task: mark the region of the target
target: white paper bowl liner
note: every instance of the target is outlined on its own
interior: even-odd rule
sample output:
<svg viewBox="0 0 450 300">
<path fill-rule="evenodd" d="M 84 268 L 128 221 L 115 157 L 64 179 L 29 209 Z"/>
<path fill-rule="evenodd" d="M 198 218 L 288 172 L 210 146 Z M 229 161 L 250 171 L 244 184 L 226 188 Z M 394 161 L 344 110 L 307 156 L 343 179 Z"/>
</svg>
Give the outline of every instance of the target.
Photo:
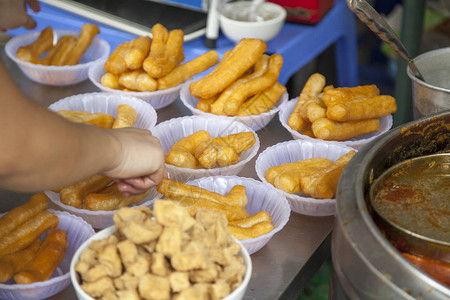
<svg viewBox="0 0 450 300">
<path fill-rule="evenodd" d="M 253 129 L 255 132 L 265 127 L 273 118 L 277 114 L 279 110 L 281 105 L 288 100 L 288 95 L 286 91 L 281 97 L 277 103 L 274 108 L 267 112 L 258 115 L 254 115 L 242 117 L 241 116 L 227 117 L 228 118 L 233 118 L 246 125 Z M 194 81 L 192 80 L 185 83 L 181 89 L 180 94 L 180 99 L 183 104 L 195 115 L 209 116 L 213 117 L 217 117 L 217 115 L 211 113 L 207 113 L 197 109 L 197 104 L 199 101 L 199 99 L 191 95 L 189 89 L 189 85 Z"/>
<path fill-rule="evenodd" d="M 346 146 L 332 143 L 328 143 L 321 141 L 297 140 L 286 141 L 279 143 L 265 149 L 258 157 L 255 163 L 255 167 L 257 175 L 262 182 L 274 188 L 274 186 L 267 182 L 264 175 L 266 170 L 271 167 L 300 160 L 316 157 L 321 157 L 329 159 L 333 162 L 343 155 L 350 151 L 356 149 Z M 302 193 L 290 194 L 278 189 L 286 197 L 292 210 L 296 213 L 313 216 L 323 216 L 334 215 L 336 210 L 336 199 L 315 199 Z"/>
<path fill-rule="evenodd" d="M 369 134 L 364 135 L 357 137 L 344 141 L 327 141 L 317 138 L 312 138 L 294 130 L 288 126 L 287 122 L 295 107 L 297 100 L 297 98 L 290 100 L 286 102 L 280 107 L 279 118 L 281 123 L 283 127 L 285 127 L 294 139 L 298 139 L 314 141 L 323 141 L 329 143 L 336 143 L 342 145 L 348 146 L 357 149 L 359 149 L 380 135 L 386 132 L 391 129 L 393 122 L 392 115 L 384 116 L 380 118 L 380 130 L 376 132 Z"/>
<path fill-rule="evenodd" d="M 195 169 L 183 168 L 168 164 L 166 164 L 167 170 L 171 178 L 180 181 L 185 181 L 202 177 L 222 175 L 237 175 L 247 165 L 250 160 L 256 156 L 260 146 L 260 142 L 257 133 L 249 127 L 231 118 L 224 117 L 192 116 L 176 118 L 160 123 L 151 130 L 154 136 L 158 138 L 166 154 L 177 141 L 200 130 L 205 130 L 213 137 L 222 136 L 244 132 L 252 132 L 255 137 L 255 143 L 251 148 L 241 153 L 241 158 L 238 163 L 225 167 L 218 167 L 211 169 Z"/>
<path fill-rule="evenodd" d="M 75 208 L 71 206 L 63 204 L 60 200 L 59 194 L 52 191 L 44 191 L 52 203 L 59 207 L 61 210 L 66 211 L 74 215 L 82 218 L 94 228 L 97 229 L 103 229 L 112 225 L 113 225 L 112 217 L 116 210 L 110 211 L 94 211 L 83 209 Z M 131 205 L 129 206 L 146 206 L 150 207 L 154 201 L 155 198 L 158 194 L 155 188 L 152 188 L 149 193 L 142 201 L 137 204 Z"/>
<path fill-rule="evenodd" d="M 52 296 L 64 290 L 70 283 L 70 275 L 69 271 L 72 258 L 79 247 L 95 233 L 92 227 L 82 219 L 65 212 L 57 211 L 50 209 L 48 210 L 58 216 L 59 220 L 58 228 L 67 231 L 67 241 L 68 243 L 65 255 L 63 260 L 50 279 L 45 281 L 32 283 L 33 284 L 14 284 L 12 279 L 10 280 L 11 284 L 0 284 L 0 299 L 29 300 L 44 299 Z M 43 239 L 46 235 L 46 233 L 39 238 Z"/>
<path fill-rule="evenodd" d="M 246 247 L 249 253 L 252 254 L 258 251 L 267 244 L 272 237 L 278 232 L 283 229 L 289 219 L 291 210 L 288 202 L 282 193 L 268 185 L 253 179 L 249 178 L 234 176 L 216 176 L 212 177 L 206 177 L 186 182 L 191 185 L 198 186 L 207 190 L 224 195 L 228 193 L 235 185 L 242 185 L 246 187 L 246 192 L 248 199 L 248 203 L 245 208 L 251 216 L 263 210 L 267 211 L 271 215 L 273 224 L 275 228 L 270 232 L 256 238 L 241 240 L 242 244 Z"/>
<path fill-rule="evenodd" d="M 109 55 L 110 49 L 109 43 L 98 37 L 94 38 L 90 46 L 83 55 L 80 61 L 77 65 L 69 66 L 47 66 L 26 62 L 16 58 L 16 53 L 19 47 L 30 44 L 38 38 L 40 31 L 36 31 L 14 37 L 8 41 L 5 47 L 5 51 L 8 57 L 15 62 L 26 76 L 30 79 L 36 82 L 48 85 L 61 86 L 72 85 L 78 83 L 87 79 L 89 68 L 98 62 L 105 62 Z M 65 35 L 73 35 L 77 37 L 80 31 L 62 30 L 55 29 L 54 31 L 54 38 L 58 38 Z"/>
<path fill-rule="evenodd" d="M 155 126 L 157 119 L 157 115 L 155 109 L 147 103 L 135 97 L 122 95 L 98 92 L 100 93 L 92 93 L 80 94 L 64 98 L 50 105 L 49 109 L 53 111 L 63 110 L 80 111 L 87 111 L 93 113 L 105 113 L 117 118 L 117 107 L 122 104 L 126 104 L 132 107 L 137 113 L 137 119 L 133 127 L 145 129 L 150 129 Z"/>
<path fill-rule="evenodd" d="M 168 89 L 163 90 L 159 90 L 152 92 L 131 92 L 125 91 L 109 88 L 104 86 L 99 82 L 101 77 L 105 73 L 104 66 L 104 61 L 94 65 L 89 69 L 88 76 L 90 81 L 102 91 L 127 96 L 132 96 L 140 99 L 152 105 L 156 109 L 160 109 L 169 105 L 175 101 L 178 98 L 182 84 Z"/>
<path fill-rule="evenodd" d="M 78 249 L 74 255 L 71 262 L 70 267 L 70 278 L 78 299 L 83 300 L 95 300 L 91 297 L 81 289 L 80 284 L 80 279 L 78 274 L 75 270 L 75 266 L 79 259 L 83 251 L 88 248 L 92 241 L 96 240 L 100 240 L 106 238 L 116 231 L 114 225 L 100 231 L 90 238 L 83 243 Z M 242 300 L 246 291 L 251 277 L 252 271 L 252 262 L 249 254 L 245 248 L 239 240 L 234 240 L 241 246 L 241 250 L 239 253 L 244 259 L 246 266 L 246 272 L 244 276 L 243 280 L 240 286 L 235 290 L 222 300 Z"/>
</svg>

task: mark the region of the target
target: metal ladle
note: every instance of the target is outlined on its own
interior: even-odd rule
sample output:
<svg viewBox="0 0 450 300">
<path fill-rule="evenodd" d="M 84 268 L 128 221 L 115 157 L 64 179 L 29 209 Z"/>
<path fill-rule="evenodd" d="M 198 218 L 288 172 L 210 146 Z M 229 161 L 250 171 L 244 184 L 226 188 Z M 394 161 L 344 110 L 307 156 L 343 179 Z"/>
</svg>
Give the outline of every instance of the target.
<svg viewBox="0 0 450 300">
<path fill-rule="evenodd" d="M 410 55 L 406 48 L 397 36 L 393 29 L 390 26 L 378 13 L 373 7 L 364 0 L 346 0 L 349 7 L 363 23 L 364 23 L 375 33 L 384 41 L 392 47 L 408 64 L 413 74 L 419 79 L 425 82 L 424 78 L 415 64 L 413 59 Z"/>
</svg>

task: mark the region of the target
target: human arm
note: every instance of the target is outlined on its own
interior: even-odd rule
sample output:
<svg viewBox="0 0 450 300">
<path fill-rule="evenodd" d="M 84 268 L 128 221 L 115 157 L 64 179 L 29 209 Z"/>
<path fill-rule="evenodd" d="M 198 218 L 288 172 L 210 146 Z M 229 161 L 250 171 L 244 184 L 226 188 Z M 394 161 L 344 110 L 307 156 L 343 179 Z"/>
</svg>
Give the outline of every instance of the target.
<svg viewBox="0 0 450 300">
<path fill-rule="evenodd" d="M 40 6 L 38 0 L 0 0 L 0 30 L 4 31 L 7 29 L 14 29 L 22 26 L 27 29 L 32 29 L 36 27 L 36 22 L 28 14 L 26 8 L 27 4 L 34 12 L 38 12 L 40 10 Z"/>
<path fill-rule="evenodd" d="M 119 186 L 121 191 L 133 194 L 140 193 L 159 182 L 165 173 L 164 164 L 164 152 L 156 138 L 152 136 L 149 131 L 132 128 L 106 130 L 87 125 L 72 123 L 68 121 L 35 102 L 29 100 L 19 89 L 8 74 L 4 67 L 0 64 L 0 104 L 2 115 L 0 119 L 0 187 L 23 192 L 28 192 L 62 187 L 95 174 L 102 174 L 117 179 L 123 179 Z"/>
</svg>

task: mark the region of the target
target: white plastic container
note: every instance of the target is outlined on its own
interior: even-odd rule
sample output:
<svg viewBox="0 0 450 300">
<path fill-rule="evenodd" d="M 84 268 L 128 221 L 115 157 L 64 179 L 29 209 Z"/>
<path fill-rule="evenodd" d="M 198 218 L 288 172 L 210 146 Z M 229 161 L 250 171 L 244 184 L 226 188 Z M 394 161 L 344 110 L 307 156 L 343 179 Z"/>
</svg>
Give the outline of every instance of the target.
<svg viewBox="0 0 450 300">
<path fill-rule="evenodd" d="M 380 130 L 376 132 L 360 136 L 344 141 L 327 141 L 317 138 L 312 138 L 299 132 L 294 130 L 287 124 L 288 120 L 294 109 L 297 102 L 297 97 L 286 102 L 280 107 L 279 118 L 280 122 L 292 136 L 295 139 L 307 140 L 312 141 L 320 141 L 330 143 L 335 143 L 341 145 L 348 146 L 357 149 L 359 149 L 380 135 L 386 132 L 391 129 L 393 123 L 393 119 L 391 115 L 384 116 L 380 118 Z"/>
<path fill-rule="evenodd" d="M 109 236 L 115 232 L 115 227 L 111 226 L 97 233 L 89 239 L 82 244 L 78 249 L 74 256 L 70 265 L 70 278 L 78 299 L 83 300 L 95 300 L 91 297 L 81 289 L 79 276 L 75 270 L 75 266 L 84 250 L 89 247 L 89 246 L 93 240 L 98 240 L 103 239 Z M 252 262 L 249 254 L 245 247 L 237 239 L 236 242 L 241 246 L 241 250 L 239 254 L 243 257 L 246 267 L 246 272 L 244 276 L 243 280 L 240 286 L 222 300 L 242 300 L 246 291 L 251 277 L 252 271 Z"/>
<path fill-rule="evenodd" d="M 105 73 L 104 66 L 104 61 L 94 65 L 89 69 L 88 76 L 91 82 L 99 89 L 104 92 L 113 93 L 119 95 L 136 97 L 150 104 L 156 109 L 160 109 L 169 105 L 175 101 L 179 96 L 180 90 L 183 84 L 167 89 L 163 90 L 159 90 L 152 92 L 133 92 L 125 91 L 109 88 L 104 86 L 99 82 L 101 77 Z"/>
<path fill-rule="evenodd" d="M 94 38 L 90 46 L 83 55 L 79 63 L 72 66 L 48 66 L 26 62 L 16 58 L 16 53 L 19 47 L 30 44 L 38 38 L 40 31 L 36 31 L 14 37 L 8 41 L 5 47 L 5 51 L 8 57 L 15 62 L 26 76 L 30 79 L 36 82 L 48 85 L 59 86 L 65 86 L 75 84 L 88 79 L 88 71 L 91 66 L 99 62 L 105 62 L 110 53 L 110 46 L 108 42 L 98 37 Z M 69 35 L 78 36 L 80 31 L 62 30 L 55 29 L 54 31 L 54 38 L 58 39 L 60 36 Z"/>
<path fill-rule="evenodd" d="M 265 127 L 273 118 L 277 114 L 279 110 L 281 105 L 288 100 L 288 95 L 286 91 L 281 97 L 278 101 L 276 105 L 269 111 L 261 114 L 256 115 L 244 116 L 235 116 L 231 117 L 225 116 L 227 118 L 234 119 L 250 127 L 255 131 L 257 131 Z M 197 104 L 200 100 L 190 94 L 189 88 L 189 84 L 193 82 L 192 80 L 185 83 L 181 89 L 180 94 L 180 99 L 183 104 L 195 115 L 215 117 L 219 117 L 216 115 L 211 113 L 207 113 L 197 109 Z M 198 80 L 198 78 L 195 79 Z"/>
<path fill-rule="evenodd" d="M 195 169 L 183 168 L 168 164 L 166 166 L 169 174 L 172 179 L 183 181 L 209 176 L 226 175 L 237 175 L 248 164 L 250 160 L 256 156 L 260 146 L 260 142 L 258 136 L 254 130 L 247 126 L 231 118 L 214 116 L 215 117 L 201 116 L 187 116 L 185 117 L 175 118 L 158 124 L 151 130 L 154 136 L 158 138 L 166 154 L 177 141 L 200 130 L 205 130 L 213 137 L 222 136 L 244 132 L 253 132 L 256 141 L 253 146 L 249 149 L 241 153 L 241 158 L 238 163 L 225 167 L 218 167 L 211 169 Z"/>
<path fill-rule="evenodd" d="M 198 186 L 210 191 L 225 195 L 236 185 L 242 185 L 246 187 L 246 194 L 248 198 L 248 203 L 245 208 L 250 215 L 257 213 L 264 210 L 268 212 L 272 218 L 272 222 L 275 228 L 270 232 L 253 239 L 240 240 L 247 249 L 250 254 L 254 254 L 266 245 L 275 234 L 283 229 L 289 219 L 291 210 L 288 202 L 283 194 L 269 185 L 250 178 L 234 176 L 216 176 L 198 179 L 187 182 L 188 184 Z"/>
<path fill-rule="evenodd" d="M 355 149 L 347 146 L 334 143 L 328 143 L 321 141 L 297 140 L 286 141 L 279 143 L 265 149 L 258 157 L 255 163 L 255 167 L 257 175 L 261 181 L 275 189 L 265 178 L 265 171 L 271 167 L 300 160 L 316 157 L 321 157 L 329 159 L 333 162 L 343 155 L 350 151 Z M 323 216 L 334 215 L 336 211 L 336 199 L 316 199 L 301 193 L 292 194 L 276 189 L 286 197 L 292 210 L 296 213 L 313 216 Z"/>
<path fill-rule="evenodd" d="M 70 283 L 70 275 L 69 271 L 72 258 L 79 247 L 95 233 L 92 227 L 82 219 L 66 212 L 57 211 L 49 209 L 49 211 L 55 214 L 59 219 L 58 229 L 64 229 L 67 233 L 67 240 L 68 244 L 64 258 L 57 269 L 49 280 L 27 284 L 13 284 L 11 279 L 8 283 L 0 284 L 0 299 L 28 300 L 45 299 L 50 297 L 64 290 Z M 39 238 L 44 238 L 44 234 Z"/>
</svg>

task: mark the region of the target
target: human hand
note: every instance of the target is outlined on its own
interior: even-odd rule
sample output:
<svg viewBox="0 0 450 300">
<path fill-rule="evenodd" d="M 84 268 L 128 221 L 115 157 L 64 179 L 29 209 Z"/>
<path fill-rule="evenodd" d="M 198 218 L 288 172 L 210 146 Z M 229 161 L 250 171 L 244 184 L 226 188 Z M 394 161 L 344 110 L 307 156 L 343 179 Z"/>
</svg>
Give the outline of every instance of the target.
<svg viewBox="0 0 450 300">
<path fill-rule="evenodd" d="M 164 161 L 165 154 L 157 138 L 151 135 L 151 133 L 147 130 L 135 128 L 122 128 L 120 129 L 107 130 L 120 142 L 120 149 L 117 158 L 117 165 L 103 174 L 115 179 L 119 182 L 119 190 L 126 196 L 143 193 L 150 188 L 159 184 L 166 175 L 165 160 Z"/>
<path fill-rule="evenodd" d="M 40 6 L 38 0 L 0 0 L 0 30 L 5 31 L 9 29 L 13 29 L 21 27 L 28 29 L 34 29 L 36 26 L 36 22 L 32 17 L 28 15 L 26 7 L 27 4 L 34 12 L 40 12 Z"/>
</svg>

